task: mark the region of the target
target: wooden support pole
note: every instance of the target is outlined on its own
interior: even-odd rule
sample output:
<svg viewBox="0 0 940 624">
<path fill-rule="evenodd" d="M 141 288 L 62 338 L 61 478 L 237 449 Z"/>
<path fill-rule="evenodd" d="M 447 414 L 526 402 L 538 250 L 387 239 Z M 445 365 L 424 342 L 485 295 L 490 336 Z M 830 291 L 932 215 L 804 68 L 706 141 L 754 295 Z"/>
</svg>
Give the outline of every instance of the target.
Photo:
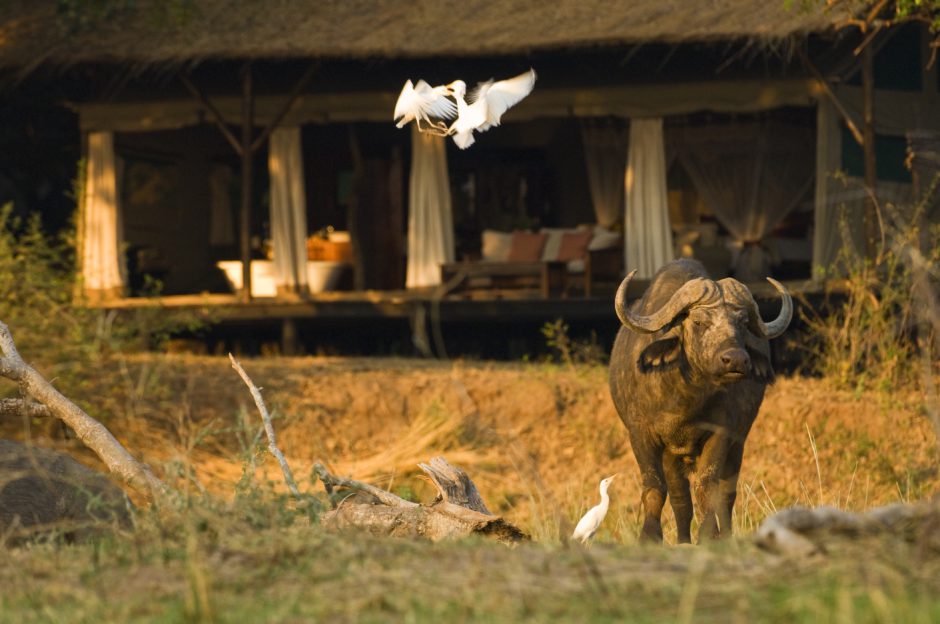
<svg viewBox="0 0 940 624">
<path fill-rule="evenodd" d="M 242 146 L 229 128 L 227 123 L 222 114 L 212 103 L 208 98 L 203 91 L 198 88 L 186 74 L 180 73 L 179 76 L 181 81 L 194 97 L 206 108 L 215 124 L 225 138 L 237 153 L 241 154 L 242 150 Z"/>
<path fill-rule="evenodd" d="M 241 300 L 248 303 L 251 299 L 251 235 L 250 228 L 251 224 L 253 161 L 253 96 L 252 77 L 250 63 L 246 63 L 242 69 L 242 127 L 240 156 L 241 154 L 241 201 L 239 218 L 240 230 L 240 256 L 242 264 L 243 288 L 241 295 Z"/>
<path fill-rule="evenodd" d="M 273 130 L 278 127 L 299 97 L 303 90 L 315 75 L 319 67 L 319 62 L 314 62 L 295 84 L 284 105 L 276 116 L 253 142 L 251 149 L 255 151 L 261 147 L 270 135 Z"/>
<path fill-rule="evenodd" d="M 282 319 L 281 334 L 281 354 L 285 356 L 295 356 L 299 354 L 299 334 L 296 321 L 294 318 L 287 317 Z"/>
<path fill-rule="evenodd" d="M 858 128 L 851 116 L 841 101 L 837 97 L 828 81 L 814 65 L 803 50 L 798 48 L 798 53 L 804 65 L 814 78 L 817 80 L 832 104 L 840 114 L 847 127 L 860 147 L 864 145 L 864 138 L 862 133 Z"/>
</svg>

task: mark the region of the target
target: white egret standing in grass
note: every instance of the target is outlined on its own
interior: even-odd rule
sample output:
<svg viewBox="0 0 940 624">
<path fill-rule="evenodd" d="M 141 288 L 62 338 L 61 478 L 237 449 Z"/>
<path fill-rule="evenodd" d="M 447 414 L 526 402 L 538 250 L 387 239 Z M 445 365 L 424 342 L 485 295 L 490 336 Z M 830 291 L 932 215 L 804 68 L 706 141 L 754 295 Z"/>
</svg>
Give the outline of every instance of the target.
<svg viewBox="0 0 940 624">
<path fill-rule="evenodd" d="M 458 147 L 465 149 L 474 143 L 473 131 L 482 132 L 499 125 L 501 116 L 512 106 L 518 103 L 532 91 L 536 78 L 536 72 L 532 69 L 515 77 L 495 82 L 491 80 L 478 84 L 468 95 L 465 81 L 457 80 L 447 85 L 451 90 L 457 104 L 457 118 L 449 129 Z"/>
<path fill-rule="evenodd" d="M 445 136 L 449 135 L 449 127 L 442 121 L 436 121 L 431 118 L 451 120 L 457 116 L 457 105 L 448 97 L 453 94 L 448 86 L 431 87 L 425 80 L 419 80 L 415 86 L 410 79 L 405 84 L 396 103 L 393 119 L 397 121 L 397 127 L 401 128 L 411 121 L 415 121 L 418 125 L 419 130 Z M 426 124 L 423 128 L 422 121 Z"/>
<path fill-rule="evenodd" d="M 579 521 L 571 537 L 573 539 L 585 543 L 594 536 L 607 513 L 610 500 L 608 494 L 608 488 L 610 484 L 617 475 L 617 473 L 600 481 L 600 491 L 601 499 L 600 503 L 589 510 Z"/>
</svg>

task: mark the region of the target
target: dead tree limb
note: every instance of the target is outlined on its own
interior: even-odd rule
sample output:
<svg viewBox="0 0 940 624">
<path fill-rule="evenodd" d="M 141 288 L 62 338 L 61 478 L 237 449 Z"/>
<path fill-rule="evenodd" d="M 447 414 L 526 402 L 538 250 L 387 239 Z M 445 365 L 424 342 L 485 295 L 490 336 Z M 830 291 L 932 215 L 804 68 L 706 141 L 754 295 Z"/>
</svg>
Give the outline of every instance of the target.
<svg viewBox="0 0 940 624">
<path fill-rule="evenodd" d="M 268 449 L 277 460 L 284 475 L 285 481 L 292 495 L 299 501 L 302 497 L 285 457 L 277 445 L 275 433 L 269 412 L 266 407 L 260 391 L 250 378 L 237 360 L 230 352 L 229 357 L 233 367 L 248 387 L 263 421 L 264 428 L 268 439 Z"/>
<path fill-rule="evenodd" d="M 332 494 L 335 488 L 342 488 L 359 491 L 374 497 L 381 504 L 389 507 L 412 508 L 419 507 L 417 503 L 405 500 L 390 492 L 362 482 L 332 475 L 327 470 L 319 461 L 314 466 L 314 471 L 323 483 L 328 494 Z"/>
<path fill-rule="evenodd" d="M 167 490 L 165 484 L 153 475 L 149 467 L 136 459 L 126 450 L 104 425 L 90 416 L 58 391 L 33 368 L 24 361 L 17 350 L 11 333 L 6 324 L 0 321 L 0 350 L 4 354 L 0 359 L 0 375 L 18 383 L 24 393 L 43 405 L 56 417 L 60 419 L 74 431 L 77 437 L 101 459 L 111 472 L 117 475 L 125 482 L 152 500 Z"/>
<path fill-rule="evenodd" d="M 798 557 L 824 554 L 836 538 L 860 538 L 866 536 L 893 535 L 903 540 L 918 543 L 922 547 L 940 549 L 940 541 L 936 540 L 937 529 L 940 524 L 940 500 L 914 504 L 896 503 L 874 508 L 862 513 L 846 511 L 826 506 L 815 508 L 793 507 L 777 513 L 764 520 L 756 532 L 755 539 L 760 547 L 785 556 Z"/>
<path fill-rule="evenodd" d="M 0 399 L 0 417 L 15 416 L 26 416 L 32 418 L 46 418 L 52 416 L 52 412 L 44 405 L 35 402 L 9 398 L 7 399 Z"/>
<path fill-rule="evenodd" d="M 489 512 L 472 481 L 463 470 L 451 465 L 443 458 L 438 457 L 419 466 L 431 479 L 438 491 L 438 497 L 430 505 L 418 504 L 404 500 L 388 492 L 360 482 L 337 477 L 328 473 L 321 463 L 316 464 L 314 469 L 330 494 L 334 487 L 343 487 L 371 494 L 380 504 L 344 503 L 323 516 L 322 521 L 325 526 L 338 530 L 353 529 L 365 531 L 375 535 L 397 537 L 419 537 L 435 541 L 465 537 L 472 535 L 484 535 L 505 543 L 512 543 L 529 539 L 523 532 L 500 517 Z"/>
</svg>

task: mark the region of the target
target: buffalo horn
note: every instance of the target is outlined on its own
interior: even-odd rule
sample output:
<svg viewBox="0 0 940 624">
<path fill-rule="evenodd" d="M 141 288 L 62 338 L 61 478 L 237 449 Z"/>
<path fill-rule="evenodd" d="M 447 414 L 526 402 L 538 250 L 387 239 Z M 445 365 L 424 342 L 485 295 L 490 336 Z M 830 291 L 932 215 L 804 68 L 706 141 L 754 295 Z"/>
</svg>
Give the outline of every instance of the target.
<svg viewBox="0 0 940 624">
<path fill-rule="evenodd" d="M 791 321 L 793 312 L 792 299 L 786 288 L 775 279 L 768 277 L 767 279 L 782 296 L 782 306 L 777 318 L 770 322 L 766 323 L 760 317 L 757 304 L 748 288 L 740 282 L 731 278 L 725 278 L 718 282 L 724 293 L 749 309 L 749 323 L 753 332 L 758 335 L 770 339 L 775 338 L 783 333 Z"/>
<path fill-rule="evenodd" d="M 660 309 L 646 316 L 637 314 L 629 310 L 626 299 L 628 285 L 637 271 L 633 270 L 625 278 L 618 289 L 615 299 L 615 310 L 622 324 L 640 333 L 652 333 L 661 329 L 689 307 L 706 299 L 720 299 L 720 293 L 715 282 L 709 279 L 697 278 L 685 282 Z"/>
</svg>

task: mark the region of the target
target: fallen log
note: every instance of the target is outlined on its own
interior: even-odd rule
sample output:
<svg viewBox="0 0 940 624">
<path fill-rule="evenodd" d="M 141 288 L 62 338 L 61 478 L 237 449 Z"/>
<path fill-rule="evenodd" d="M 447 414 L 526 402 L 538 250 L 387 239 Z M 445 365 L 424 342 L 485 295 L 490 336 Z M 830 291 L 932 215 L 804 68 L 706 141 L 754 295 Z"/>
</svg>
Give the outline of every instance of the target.
<svg viewBox="0 0 940 624">
<path fill-rule="evenodd" d="M 475 485 L 465 471 L 450 464 L 440 456 L 418 465 L 439 491 L 436 498 L 428 506 L 405 500 L 389 492 L 364 483 L 330 474 L 321 463 L 315 464 L 314 469 L 329 495 L 337 488 L 351 490 L 361 495 L 345 499 L 320 519 L 323 525 L 334 530 L 361 530 L 377 536 L 423 538 L 435 541 L 481 535 L 509 544 L 530 539 L 525 533 L 499 516 L 491 513 L 484 503 Z"/>
<path fill-rule="evenodd" d="M 799 506 L 783 510 L 769 517 L 762 522 L 755 535 L 757 545 L 774 553 L 794 557 L 806 557 L 825 554 L 830 546 L 840 539 L 857 539 L 889 535 L 906 542 L 916 544 L 920 549 L 940 552 L 940 499 L 916 503 L 896 503 L 874 508 L 865 512 L 857 513 L 826 506 L 811 508 Z"/>
</svg>

